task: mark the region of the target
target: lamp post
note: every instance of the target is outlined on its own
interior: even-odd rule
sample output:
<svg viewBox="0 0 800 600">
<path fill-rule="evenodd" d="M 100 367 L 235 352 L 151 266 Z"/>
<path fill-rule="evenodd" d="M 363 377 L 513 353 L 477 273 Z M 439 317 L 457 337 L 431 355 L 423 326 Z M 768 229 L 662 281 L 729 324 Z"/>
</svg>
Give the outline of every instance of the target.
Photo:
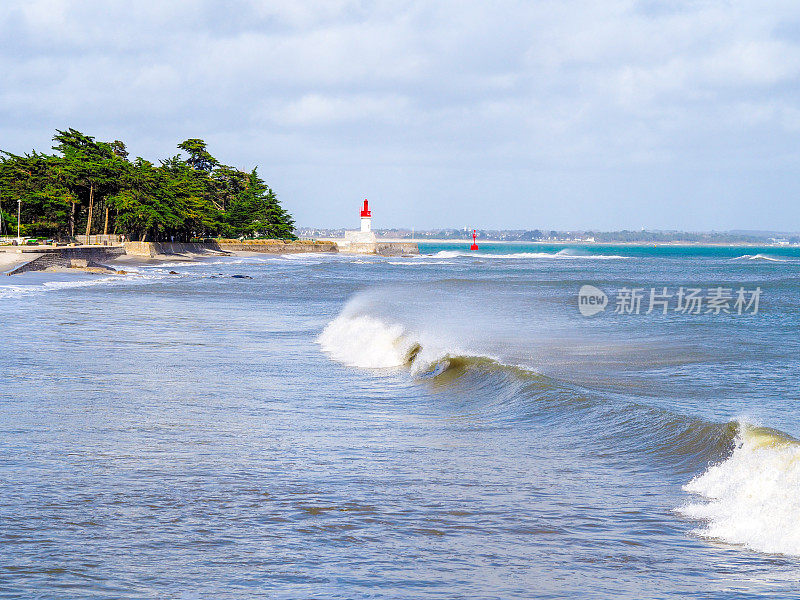
<svg viewBox="0 0 800 600">
<path fill-rule="evenodd" d="M 18 225 L 17 229 L 18 229 L 17 241 L 18 245 L 21 245 L 20 229 L 21 209 L 21 198 L 19 198 L 18 201 Z"/>
</svg>

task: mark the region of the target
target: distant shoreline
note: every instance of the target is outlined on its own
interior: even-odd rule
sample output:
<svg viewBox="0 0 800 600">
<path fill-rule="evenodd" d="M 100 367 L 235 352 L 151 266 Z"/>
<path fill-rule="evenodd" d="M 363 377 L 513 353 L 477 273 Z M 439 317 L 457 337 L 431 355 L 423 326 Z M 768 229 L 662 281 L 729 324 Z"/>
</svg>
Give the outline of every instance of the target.
<svg viewBox="0 0 800 600">
<path fill-rule="evenodd" d="M 747 242 L 690 242 L 684 241 L 662 242 L 625 242 L 621 241 L 609 242 L 563 241 L 525 241 L 503 240 L 485 240 L 477 239 L 478 245 L 483 244 L 516 245 L 547 246 L 574 246 L 597 247 L 609 246 L 630 247 L 650 247 L 659 246 L 682 247 L 726 247 L 735 248 L 739 247 L 746 248 L 752 247 L 761 248 L 800 248 L 800 244 L 778 244 Z M 421 244 L 433 244 L 470 245 L 473 239 L 440 239 L 378 238 L 379 241 L 411 241 Z M 324 238 L 332 241 L 336 241 L 341 238 Z"/>
</svg>

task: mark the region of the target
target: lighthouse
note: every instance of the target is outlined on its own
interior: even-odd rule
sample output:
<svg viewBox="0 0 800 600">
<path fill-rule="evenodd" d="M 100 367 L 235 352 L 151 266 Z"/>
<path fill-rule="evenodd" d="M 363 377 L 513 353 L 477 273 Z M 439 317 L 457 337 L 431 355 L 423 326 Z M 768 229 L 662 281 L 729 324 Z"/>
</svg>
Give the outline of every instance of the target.
<svg viewBox="0 0 800 600">
<path fill-rule="evenodd" d="M 376 235 L 372 230 L 371 220 L 372 216 L 368 200 L 364 199 L 360 209 L 360 230 L 348 230 L 344 232 L 344 239 L 336 242 L 338 251 L 343 253 L 376 254 L 387 256 L 402 256 L 419 254 L 419 249 L 417 243 L 400 241 L 377 240 Z"/>
<path fill-rule="evenodd" d="M 371 211 L 369 210 L 368 201 L 366 198 L 363 203 L 363 207 L 360 213 L 360 218 L 361 224 L 360 231 L 366 233 L 371 231 Z"/>
<path fill-rule="evenodd" d="M 345 239 L 340 247 L 340 251 L 345 251 L 375 253 L 377 240 L 375 234 L 372 230 L 371 223 L 372 214 L 367 199 L 364 199 L 360 212 L 360 230 L 345 231 Z"/>
</svg>

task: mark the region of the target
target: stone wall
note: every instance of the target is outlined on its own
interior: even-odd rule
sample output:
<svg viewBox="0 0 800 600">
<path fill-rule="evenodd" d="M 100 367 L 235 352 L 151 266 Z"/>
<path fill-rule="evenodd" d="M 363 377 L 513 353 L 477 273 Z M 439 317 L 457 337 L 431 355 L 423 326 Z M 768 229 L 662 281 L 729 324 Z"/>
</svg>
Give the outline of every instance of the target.
<svg viewBox="0 0 800 600">
<path fill-rule="evenodd" d="M 277 254 L 332 252 L 338 252 L 338 248 L 336 243 L 331 241 L 320 241 L 300 240 L 294 241 L 272 240 L 254 240 L 246 241 L 220 241 L 218 244 L 219 249 L 226 251 L 238 251 Z"/>
<path fill-rule="evenodd" d="M 419 248 L 417 242 L 383 242 L 379 241 L 369 242 L 361 242 L 351 241 L 347 239 L 339 243 L 339 251 L 344 253 L 367 254 L 375 254 L 383 256 L 394 256 L 415 255 L 419 255 Z"/>
<path fill-rule="evenodd" d="M 376 248 L 375 253 L 379 255 L 386 256 L 419 255 L 419 248 L 417 242 L 379 242 L 376 243 Z"/>
</svg>

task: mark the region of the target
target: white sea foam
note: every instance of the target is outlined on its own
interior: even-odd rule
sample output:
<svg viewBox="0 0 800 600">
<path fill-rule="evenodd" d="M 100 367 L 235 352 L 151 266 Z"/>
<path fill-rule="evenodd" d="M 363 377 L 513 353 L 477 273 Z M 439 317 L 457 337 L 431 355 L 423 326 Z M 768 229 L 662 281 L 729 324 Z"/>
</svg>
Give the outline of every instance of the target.
<svg viewBox="0 0 800 600">
<path fill-rule="evenodd" d="M 788 262 L 788 259 L 774 257 L 758 253 L 753 255 L 747 254 L 735 258 L 732 260 L 760 260 L 772 262 Z"/>
<path fill-rule="evenodd" d="M 110 282 L 117 282 L 124 278 L 117 276 L 90 279 L 46 281 L 38 285 L 4 285 L 0 286 L 0 299 L 5 298 L 14 298 L 37 293 L 67 289 L 85 287 L 95 285 L 106 284 Z"/>
<path fill-rule="evenodd" d="M 35 292 L 37 288 L 34 286 L 4 285 L 0 287 L 0 299 L 10 298 L 14 298 L 26 295 Z"/>
<path fill-rule="evenodd" d="M 411 266 L 443 265 L 452 265 L 457 263 L 452 261 L 442 260 L 432 260 L 428 261 L 388 261 L 388 264 L 394 265 Z"/>
<path fill-rule="evenodd" d="M 45 281 L 37 284 L 23 285 L 0 285 L 0 299 L 9 298 L 17 298 L 23 296 L 99 285 L 114 286 L 119 286 L 149 283 L 154 283 L 173 276 L 162 273 L 150 271 L 146 273 L 142 273 L 131 267 L 126 276 L 114 275 L 103 277 L 80 278 L 78 279 Z"/>
<path fill-rule="evenodd" d="M 176 261 L 174 262 L 166 262 L 154 264 L 150 264 L 138 265 L 138 269 L 154 269 L 152 270 L 160 269 L 182 267 L 198 266 L 204 264 L 215 264 L 211 261 L 200 263 L 202 262 L 190 261 Z"/>
<path fill-rule="evenodd" d="M 309 260 L 322 260 L 333 257 L 338 256 L 336 253 L 324 252 L 306 252 L 304 253 L 282 254 L 279 258 L 290 260 L 308 261 Z"/>
<path fill-rule="evenodd" d="M 500 362 L 499 358 L 488 354 L 466 350 L 458 344 L 448 343 L 426 332 L 413 331 L 398 323 L 387 322 L 370 315 L 358 314 L 346 308 L 343 313 L 327 325 L 316 341 L 334 359 L 347 365 L 361 368 L 380 369 L 407 367 L 412 375 L 420 377 L 435 375 L 447 369 L 455 357 L 467 357 L 484 358 Z"/>
<path fill-rule="evenodd" d="M 794 555 L 800 555 L 800 464 L 800 444 L 773 431 L 742 424 L 735 449 L 728 459 L 711 467 L 684 486 L 685 490 L 703 498 L 704 502 L 688 504 L 678 509 L 679 513 L 687 517 L 704 521 L 706 525 L 695 532 L 701 536 L 743 545 L 756 551 Z"/>
<path fill-rule="evenodd" d="M 341 315 L 327 325 L 317 340 L 323 350 L 327 352 L 336 360 L 350 366 L 366 368 L 384 368 L 399 367 L 407 364 L 410 352 L 414 344 L 401 325 L 397 324 L 390 325 L 370 316 L 349 316 Z"/>
</svg>

